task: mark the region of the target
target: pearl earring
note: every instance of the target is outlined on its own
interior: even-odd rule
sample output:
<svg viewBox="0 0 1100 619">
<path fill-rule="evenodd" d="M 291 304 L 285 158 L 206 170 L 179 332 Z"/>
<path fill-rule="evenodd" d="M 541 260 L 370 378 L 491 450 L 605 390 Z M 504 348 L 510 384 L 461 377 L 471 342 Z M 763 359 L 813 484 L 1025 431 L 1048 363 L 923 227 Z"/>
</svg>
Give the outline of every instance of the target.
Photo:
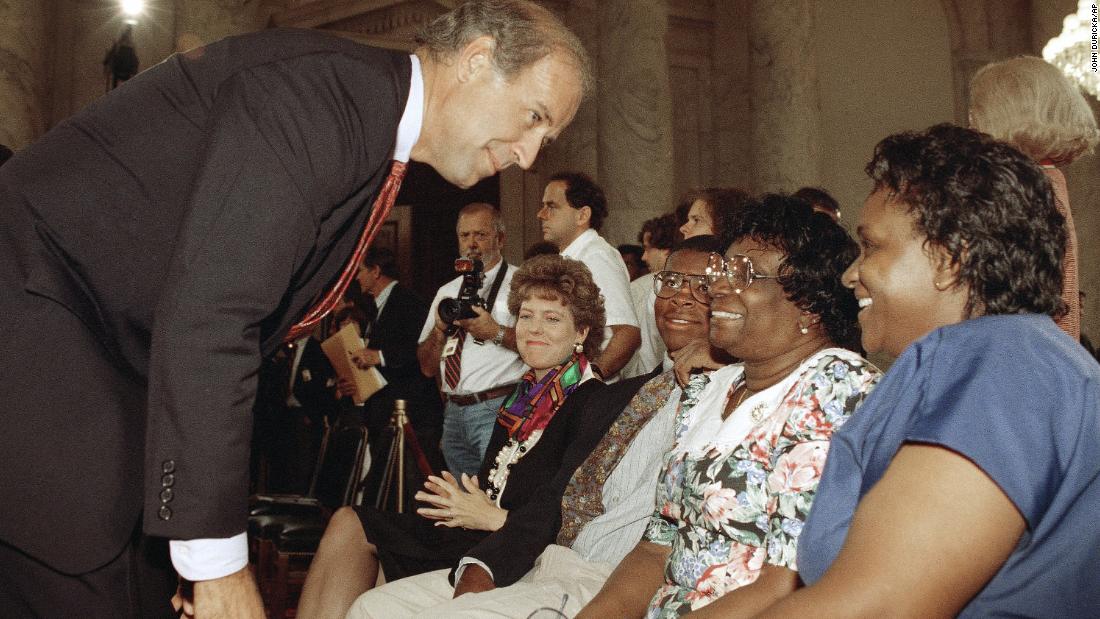
<svg viewBox="0 0 1100 619">
<path fill-rule="evenodd" d="M 807 335 L 809 330 L 808 327 L 804 325 L 800 327 L 800 333 L 803 335 Z"/>
<path fill-rule="evenodd" d="M 575 354 L 579 355 L 583 353 L 583 343 L 581 342 L 577 342 L 576 344 L 575 342 L 574 350 Z"/>
</svg>

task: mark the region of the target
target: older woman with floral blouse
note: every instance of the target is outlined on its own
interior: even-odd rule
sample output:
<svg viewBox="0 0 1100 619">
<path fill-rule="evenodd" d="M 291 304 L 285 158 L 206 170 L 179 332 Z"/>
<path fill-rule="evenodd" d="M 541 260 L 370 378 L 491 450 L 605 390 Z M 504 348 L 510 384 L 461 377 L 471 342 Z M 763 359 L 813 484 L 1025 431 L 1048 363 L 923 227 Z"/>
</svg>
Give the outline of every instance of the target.
<svg viewBox="0 0 1100 619">
<path fill-rule="evenodd" d="M 677 617 L 705 607 L 699 614 L 753 613 L 795 588 L 797 581 L 797 540 L 811 504 L 832 435 L 872 389 L 881 373 L 855 352 L 859 338 L 856 298 L 841 285 L 840 274 L 859 252 L 854 242 L 834 220 L 798 199 L 773 195 L 749 206 L 727 234 L 734 240 L 724 256 L 712 254 L 710 270 L 711 320 L 710 342 L 743 362 L 694 376 L 685 387 L 675 445 L 668 455 L 658 485 L 656 510 L 643 539 L 622 562 L 580 617 Z"/>
</svg>

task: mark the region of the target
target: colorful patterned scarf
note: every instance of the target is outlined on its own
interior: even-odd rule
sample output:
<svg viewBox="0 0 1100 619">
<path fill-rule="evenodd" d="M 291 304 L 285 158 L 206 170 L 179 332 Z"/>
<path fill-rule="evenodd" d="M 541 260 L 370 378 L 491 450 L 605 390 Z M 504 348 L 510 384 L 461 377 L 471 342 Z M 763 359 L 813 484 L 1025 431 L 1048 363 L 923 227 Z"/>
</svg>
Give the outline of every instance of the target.
<svg viewBox="0 0 1100 619">
<path fill-rule="evenodd" d="M 576 389 L 588 366 L 588 362 L 584 354 L 574 354 L 562 364 L 553 368 L 546 373 L 541 380 L 535 381 L 534 370 L 528 370 L 511 395 L 502 403 L 497 416 L 498 423 L 508 429 L 509 437 L 521 441 L 529 437 L 532 432 L 545 428 L 567 396 Z"/>
</svg>

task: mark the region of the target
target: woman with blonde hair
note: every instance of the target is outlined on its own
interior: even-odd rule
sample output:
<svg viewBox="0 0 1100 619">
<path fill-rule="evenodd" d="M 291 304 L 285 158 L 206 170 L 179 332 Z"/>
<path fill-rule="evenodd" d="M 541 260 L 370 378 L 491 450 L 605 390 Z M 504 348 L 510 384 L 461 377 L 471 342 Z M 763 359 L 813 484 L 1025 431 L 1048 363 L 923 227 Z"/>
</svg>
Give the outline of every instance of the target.
<svg viewBox="0 0 1100 619">
<path fill-rule="evenodd" d="M 1100 139 L 1095 117 L 1081 92 L 1059 69 L 1037 57 L 1023 56 L 987 65 L 977 71 L 971 81 L 969 121 L 972 127 L 1010 144 L 1040 164 L 1052 183 L 1058 210 L 1066 219 L 1067 240 L 1063 271 L 1063 286 L 1062 295 L 1067 311 L 1056 319 L 1058 326 L 1076 339 L 1080 339 L 1080 326 L 1077 263 L 1077 240 L 1069 203 L 1065 177 L 1057 167 L 1068 165 L 1083 154 L 1090 153 Z"/>
</svg>

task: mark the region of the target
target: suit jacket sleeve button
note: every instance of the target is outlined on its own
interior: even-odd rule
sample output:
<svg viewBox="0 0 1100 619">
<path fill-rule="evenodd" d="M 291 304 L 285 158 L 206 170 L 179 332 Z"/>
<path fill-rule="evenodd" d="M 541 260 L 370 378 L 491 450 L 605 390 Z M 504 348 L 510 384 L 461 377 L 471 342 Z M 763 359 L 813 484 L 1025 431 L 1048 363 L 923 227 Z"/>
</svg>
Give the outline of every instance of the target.
<svg viewBox="0 0 1100 619">
<path fill-rule="evenodd" d="M 174 485 L 174 475 L 170 473 L 166 473 L 166 474 L 162 476 L 162 486 L 166 488 L 170 487 Z"/>
<path fill-rule="evenodd" d="M 162 472 L 167 474 L 174 472 L 175 468 L 175 463 L 173 459 L 169 459 L 162 462 Z"/>
<path fill-rule="evenodd" d="M 160 493 L 160 498 L 162 503 L 166 503 L 170 502 L 174 498 L 174 494 L 172 488 L 164 488 Z"/>
<path fill-rule="evenodd" d="M 172 510 L 167 506 L 162 506 L 157 513 L 158 518 L 164 521 L 170 520 L 172 516 Z"/>
</svg>

